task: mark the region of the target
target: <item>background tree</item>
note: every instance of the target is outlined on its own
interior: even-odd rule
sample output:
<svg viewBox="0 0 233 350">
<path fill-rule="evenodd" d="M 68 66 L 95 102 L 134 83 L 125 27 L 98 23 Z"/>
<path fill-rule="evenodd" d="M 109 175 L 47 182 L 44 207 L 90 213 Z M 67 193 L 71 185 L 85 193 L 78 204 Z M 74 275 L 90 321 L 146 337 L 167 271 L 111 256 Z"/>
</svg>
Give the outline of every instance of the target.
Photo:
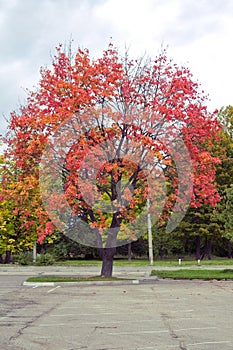
<svg viewBox="0 0 233 350">
<path fill-rule="evenodd" d="M 216 218 L 221 226 L 222 230 L 222 237 L 228 239 L 228 257 L 231 258 L 232 256 L 232 244 L 233 230 L 231 227 L 231 198 L 233 178 L 233 107 L 229 105 L 229 106 L 220 109 L 218 116 L 218 118 L 222 126 L 222 129 L 220 133 L 220 140 L 216 146 L 216 150 L 222 159 L 222 163 L 217 166 L 216 178 L 218 186 L 218 190 L 221 197 L 221 201 L 218 205 L 214 213 L 215 218 Z"/>
<path fill-rule="evenodd" d="M 88 50 L 78 50 L 73 58 L 63 52 L 60 45 L 57 50 L 52 69 L 42 69 L 38 90 L 29 93 L 27 104 L 11 115 L 8 138 L 8 156 L 13 159 L 16 169 L 20 169 L 19 179 L 22 184 L 29 176 L 33 177 L 33 188 L 36 194 L 39 186 L 39 166 L 42 154 L 46 146 L 42 164 L 43 181 L 45 185 L 43 193 L 49 218 L 43 208 L 41 200 L 37 200 L 37 211 L 33 208 L 30 212 L 36 213 L 38 238 L 40 242 L 55 229 L 54 223 L 65 229 L 67 218 L 63 220 L 65 199 L 69 204 L 70 214 L 68 230 L 77 241 L 90 234 L 94 234 L 92 241 L 100 250 L 103 261 L 101 275 L 109 277 L 112 273 L 113 258 L 117 244 L 135 239 L 146 230 L 145 222 L 139 220 L 145 212 L 146 198 L 151 200 L 150 212 L 158 216 L 161 210 L 161 203 L 165 206 L 159 222 L 167 221 L 176 202 L 181 206 L 187 196 L 192 175 L 194 184 L 190 203 L 194 208 L 204 204 L 216 205 L 219 199 L 215 186 L 215 166 L 219 160 L 211 155 L 213 141 L 218 130 L 215 114 L 209 114 L 205 105 L 205 99 L 187 68 L 176 66 L 163 52 L 153 60 L 130 60 L 127 53 L 122 59 L 111 43 L 100 59 L 91 61 Z M 182 195 L 179 196 L 179 175 L 173 158 L 185 165 L 185 155 L 179 152 L 177 140 L 181 137 L 188 151 L 192 165 L 192 174 L 187 172 Z M 164 203 L 165 189 L 165 183 L 169 183 L 169 190 Z M 15 210 L 19 213 L 19 204 L 15 201 Z M 61 179 L 63 194 L 56 189 L 61 185 Z M 30 193 L 30 186 L 25 186 L 25 191 Z M 73 230 L 78 227 L 79 233 Z M 59 144 L 55 144 L 59 136 Z"/>
<path fill-rule="evenodd" d="M 17 253 L 32 249 L 33 246 L 37 240 L 38 215 L 37 214 L 38 210 L 41 210 L 41 202 L 38 203 L 38 196 L 40 200 L 39 187 L 35 185 L 35 176 L 20 177 L 18 174 L 17 179 L 15 176 L 17 172 L 13 163 L 8 163 L 5 159 L 1 171 L 0 207 L 0 250 L 1 254 L 6 254 L 5 263 L 10 263 L 11 253 Z M 46 223 L 47 221 L 47 215 L 46 217 Z"/>
<path fill-rule="evenodd" d="M 227 223 L 229 220 L 228 215 L 226 212 L 226 207 L 229 207 L 229 199 L 227 199 L 230 192 L 230 188 L 233 181 L 233 149 L 232 134 L 233 108 L 230 106 L 221 109 L 218 114 L 218 119 L 221 125 L 218 139 L 213 144 L 212 154 L 221 159 L 221 163 L 218 164 L 216 170 L 216 184 L 221 201 L 216 206 L 204 205 L 198 208 L 189 208 L 183 221 L 175 232 L 179 232 L 187 238 L 190 237 L 190 239 L 196 247 L 196 259 L 200 259 L 206 257 L 211 260 L 212 243 L 214 244 L 214 248 L 221 254 L 224 244 L 224 238 L 228 239 L 228 257 L 232 256 L 231 250 L 230 230 L 226 230 Z M 218 248 L 220 242 L 222 242 L 222 246 Z M 195 241 L 191 240 L 194 236 Z"/>
<path fill-rule="evenodd" d="M 233 106 L 228 106 L 224 108 L 221 108 L 218 114 L 218 119 L 222 126 L 219 133 L 219 141 L 215 143 L 214 148 L 214 152 L 217 156 L 221 158 L 221 163 L 217 167 L 216 177 L 220 194 L 223 194 L 225 189 L 229 188 L 233 181 Z"/>
<path fill-rule="evenodd" d="M 225 203 L 225 207 L 222 213 L 225 223 L 224 222 L 225 232 L 225 236 L 232 244 L 233 242 L 233 185 L 230 186 L 230 187 L 226 189 L 225 194 L 226 194 Z"/>
</svg>

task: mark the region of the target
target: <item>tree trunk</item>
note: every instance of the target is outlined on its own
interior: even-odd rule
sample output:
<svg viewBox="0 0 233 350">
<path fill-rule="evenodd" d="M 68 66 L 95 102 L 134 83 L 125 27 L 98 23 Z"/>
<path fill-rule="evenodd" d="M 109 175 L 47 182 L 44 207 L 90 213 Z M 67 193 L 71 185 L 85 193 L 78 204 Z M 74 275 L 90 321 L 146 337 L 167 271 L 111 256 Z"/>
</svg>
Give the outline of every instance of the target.
<svg viewBox="0 0 233 350">
<path fill-rule="evenodd" d="M 0 256 L 0 264 L 3 264 L 3 258 L 1 253 Z"/>
<path fill-rule="evenodd" d="M 101 248 L 100 251 L 102 259 L 102 263 L 101 276 L 106 277 L 110 277 L 112 276 L 113 264 L 114 257 L 116 250 L 116 245 L 117 235 L 119 231 L 121 221 L 118 217 L 119 213 L 117 212 L 113 214 L 112 222 L 109 230 L 105 248 Z"/>
<path fill-rule="evenodd" d="M 159 250 L 159 254 L 160 260 L 163 260 L 164 256 L 164 252 L 163 248 L 160 247 Z"/>
<path fill-rule="evenodd" d="M 201 258 L 201 239 L 199 234 L 197 237 L 196 235 L 196 260 L 200 260 Z"/>
<path fill-rule="evenodd" d="M 131 243 L 128 243 L 128 261 L 131 261 L 132 257 L 132 247 Z"/>
<path fill-rule="evenodd" d="M 211 239 L 207 239 L 206 247 L 206 251 L 208 260 L 212 260 L 212 241 Z"/>
<path fill-rule="evenodd" d="M 228 242 L 228 258 L 231 259 L 232 259 L 232 245 L 230 239 Z"/>
<path fill-rule="evenodd" d="M 114 255 L 116 251 L 116 248 L 112 247 L 114 248 L 105 248 L 101 249 L 102 262 L 101 275 L 101 276 L 106 277 L 111 277 L 112 275 L 113 265 Z"/>
<path fill-rule="evenodd" d="M 7 250 L 6 253 L 5 259 L 4 263 L 7 264 L 9 264 L 11 260 L 11 251 Z"/>
<path fill-rule="evenodd" d="M 209 240 L 206 236 L 205 243 L 204 251 L 201 258 L 202 259 L 204 259 L 206 256 L 208 260 L 211 260 L 212 259 L 211 250 L 211 244 L 212 242 L 210 238 Z"/>
</svg>

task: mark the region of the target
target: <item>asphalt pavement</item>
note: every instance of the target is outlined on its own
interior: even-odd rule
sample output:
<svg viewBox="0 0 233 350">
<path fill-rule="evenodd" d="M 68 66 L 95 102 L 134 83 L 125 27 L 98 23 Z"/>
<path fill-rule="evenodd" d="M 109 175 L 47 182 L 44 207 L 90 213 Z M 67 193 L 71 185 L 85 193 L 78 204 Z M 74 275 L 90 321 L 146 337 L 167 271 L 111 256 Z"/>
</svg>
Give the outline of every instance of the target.
<svg viewBox="0 0 233 350">
<path fill-rule="evenodd" d="M 25 266 L 17 265 L 11 264 L 13 265 L 0 265 L 0 275 L 23 275 L 27 276 L 52 275 L 66 275 L 87 276 L 100 275 L 101 265 L 78 265 L 74 266 L 70 265 L 69 266 L 63 265 L 39 266 Z M 132 278 L 138 279 L 149 278 L 152 270 L 187 269 L 228 269 L 232 266 L 204 266 L 206 265 L 199 266 L 195 265 L 191 266 L 179 266 L 177 263 L 177 266 L 149 266 L 151 265 L 143 266 L 113 266 L 113 276 L 119 277 Z"/>
<path fill-rule="evenodd" d="M 233 281 L 187 281 L 155 280 L 148 284 L 110 285 L 79 285 L 33 286 L 23 286 L 23 282 L 29 276 L 48 274 L 77 275 L 99 274 L 100 266 L 84 267 L 16 267 L 0 267 L 0 350 L 79 350 L 83 349 L 94 350 L 163 350 L 167 349 L 182 350 L 233 350 L 233 307 Z M 129 276 L 143 280 L 148 279 L 151 267 L 118 267 L 114 267 L 114 276 Z"/>
</svg>

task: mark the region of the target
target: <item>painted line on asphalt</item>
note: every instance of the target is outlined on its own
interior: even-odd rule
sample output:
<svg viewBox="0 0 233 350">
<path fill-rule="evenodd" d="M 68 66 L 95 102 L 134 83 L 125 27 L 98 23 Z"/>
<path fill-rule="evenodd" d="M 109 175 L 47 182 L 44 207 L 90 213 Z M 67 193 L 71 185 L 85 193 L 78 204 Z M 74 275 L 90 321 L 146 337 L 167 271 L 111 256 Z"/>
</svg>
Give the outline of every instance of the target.
<svg viewBox="0 0 233 350">
<path fill-rule="evenodd" d="M 74 309 L 81 309 L 79 308 L 83 309 L 83 301 L 80 300 L 80 305 L 78 306 L 73 306 L 61 307 L 56 310 Z M 102 310 L 105 308 L 102 306 L 95 306 L 89 305 L 91 306 L 85 306 L 86 310 L 87 309 L 91 308 L 90 309 Z M 77 302 L 76 300 L 75 302 Z"/>
<path fill-rule="evenodd" d="M 160 302 L 175 301 L 182 301 L 187 299 L 188 298 L 178 297 L 176 298 L 160 298 L 159 301 Z"/>
<path fill-rule="evenodd" d="M 57 286 L 54 288 L 49 290 L 47 293 L 50 293 L 61 287 L 62 286 Z"/>
<path fill-rule="evenodd" d="M 147 319 L 145 320 L 138 320 L 134 321 L 128 320 L 112 321 L 93 322 L 82 322 L 82 325 L 88 325 L 105 324 L 126 324 L 124 323 L 129 324 L 135 323 L 148 322 L 161 322 L 161 320 Z"/>
<path fill-rule="evenodd" d="M 131 335 L 146 334 L 150 334 L 165 333 L 169 333 L 169 330 L 160 330 L 158 331 L 143 331 L 127 332 L 113 332 L 115 333 L 111 332 L 107 333 L 109 335 L 117 335 L 115 336 L 122 335 Z"/>
<path fill-rule="evenodd" d="M 151 346 L 147 347 L 137 348 L 137 350 L 161 350 L 156 346 Z M 166 349 L 169 348 L 176 348 L 177 350 L 181 350 L 180 349 L 179 345 L 166 345 Z M 135 350 L 135 348 L 130 348 L 127 350 Z"/>
<path fill-rule="evenodd" d="M 67 323 L 58 323 L 54 324 L 40 324 L 35 326 L 38 327 L 38 326 L 41 327 L 52 327 L 63 326 L 67 326 Z"/>
<path fill-rule="evenodd" d="M 181 313 L 183 312 L 186 313 L 194 312 L 194 310 L 192 309 L 188 310 L 171 310 L 168 312 L 174 313 L 178 313 L 176 312 Z"/>
<path fill-rule="evenodd" d="M 154 347 L 148 346 L 150 347 L 144 347 L 138 348 L 139 347 L 135 348 L 138 350 L 158 350 L 158 347 L 152 346 Z M 136 349 L 134 348 L 130 348 L 127 350 L 134 350 Z M 177 345 L 172 345 L 172 347 L 177 347 Z"/>
<path fill-rule="evenodd" d="M 161 350 L 156 346 L 150 346 L 148 347 L 144 347 L 138 348 L 137 346 L 137 350 Z M 166 345 L 166 349 L 169 348 L 176 348 L 177 350 L 181 350 L 180 349 L 179 345 Z M 135 348 L 130 348 L 127 350 L 135 350 Z M 163 349 L 165 349 L 164 347 Z"/>
<path fill-rule="evenodd" d="M 201 318 L 193 317 L 185 317 L 181 318 L 179 317 L 174 319 L 177 321 L 178 320 L 201 320 Z"/>
<path fill-rule="evenodd" d="M 206 330 L 217 329 L 217 327 L 193 327 L 191 328 L 175 329 L 174 328 L 174 332 L 184 331 L 199 330 Z"/>
<path fill-rule="evenodd" d="M 214 341 L 210 342 L 206 342 L 196 343 L 185 344 L 188 346 L 196 346 L 203 345 L 207 345 L 214 344 L 212 345 L 217 344 L 228 344 L 233 342 L 231 341 Z"/>
<path fill-rule="evenodd" d="M 167 333 L 170 331 L 168 330 L 147 330 L 149 331 L 125 332 L 121 332 L 107 333 L 110 335 L 126 335 L 143 334 L 150 334 L 163 333 Z M 217 327 L 200 327 L 196 328 L 192 328 L 178 329 L 174 329 L 174 332 L 185 331 L 200 330 L 204 330 L 217 329 Z"/>
<path fill-rule="evenodd" d="M 9 317 L 5 316 L 4 317 L 0 317 L 0 321 L 5 319 Z"/>
<path fill-rule="evenodd" d="M 122 315 L 122 313 L 85 313 L 87 314 L 82 313 L 82 314 L 73 313 L 71 314 L 54 314 L 49 316 L 52 317 L 59 317 L 74 316 L 95 316 L 110 315 Z"/>
</svg>

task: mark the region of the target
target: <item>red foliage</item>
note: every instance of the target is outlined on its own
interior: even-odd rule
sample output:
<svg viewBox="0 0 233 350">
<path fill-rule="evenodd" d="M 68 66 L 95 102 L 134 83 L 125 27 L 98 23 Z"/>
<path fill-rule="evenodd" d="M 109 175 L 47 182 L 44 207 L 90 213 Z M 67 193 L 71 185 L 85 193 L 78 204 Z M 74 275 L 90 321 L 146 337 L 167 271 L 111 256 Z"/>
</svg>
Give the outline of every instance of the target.
<svg viewBox="0 0 233 350">
<path fill-rule="evenodd" d="M 188 69 L 179 67 L 166 57 L 166 52 L 162 52 L 154 61 L 137 61 L 120 58 L 118 53 L 111 44 L 99 60 L 91 60 L 88 51 L 79 49 L 73 60 L 64 53 L 60 45 L 57 49 L 57 55 L 54 60 L 52 69 L 42 69 L 38 90 L 30 93 L 26 105 L 21 107 L 20 111 L 12 113 L 9 128 L 11 132 L 8 136 L 8 156 L 14 160 L 19 180 L 31 175 L 38 179 L 38 168 L 43 151 L 50 137 L 68 120 L 72 120 L 72 126 L 78 136 L 78 140 L 69 140 L 71 130 L 65 131 L 60 140 L 68 149 L 63 167 L 65 172 L 64 187 L 65 196 L 75 214 L 79 214 L 102 234 L 104 228 L 114 226 L 117 219 L 120 225 L 135 220 L 138 211 L 148 196 L 152 199 L 157 186 L 157 196 L 162 195 L 163 190 L 156 185 L 156 179 L 164 172 L 164 178 L 169 184 L 163 215 L 168 215 L 176 202 L 182 202 L 178 195 L 179 173 L 175 164 L 184 162 L 183 156 L 176 145 L 176 141 L 182 138 L 188 153 L 192 167 L 192 174 L 188 173 L 187 183 L 183 187 L 182 197 L 188 196 L 188 182 L 193 182 L 191 205 L 195 207 L 205 204 L 215 205 L 219 198 L 215 186 L 215 166 L 219 161 L 211 155 L 211 148 L 219 127 L 214 114 L 209 114 L 205 106 L 205 98 L 200 92 Z M 39 242 L 55 228 L 39 205 L 37 212 L 39 219 L 38 230 Z M 99 170 L 96 174 L 96 183 L 90 188 L 90 182 L 80 184 L 81 169 L 86 156 L 94 158 L 85 163 L 85 170 L 91 173 L 94 160 Z M 115 208 L 110 221 L 108 212 L 105 216 L 104 209 L 92 207 L 96 196 L 105 203 L 107 197 Z M 116 154 L 115 160 L 110 158 L 105 164 L 101 164 L 101 150 L 104 142 L 108 142 L 108 151 Z M 61 203 L 59 196 L 55 196 L 49 205 L 56 211 Z M 122 193 L 117 196 L 117 184 L 124 179 L 130 179 L 127 185 L 123 185 Z M 144 164 L 150 165 L 153 170 L 149 185 Z M 119 155 L 113 140 L 118 138 Z M 134 161 L 140 158 L 140 169 Z M 150 211 L 157 211 L 155 204 Z M 127 142 L 131 149 L 127 154 Z M 125 153 L 122 157 L 123 144 Z"/>
</svg>

